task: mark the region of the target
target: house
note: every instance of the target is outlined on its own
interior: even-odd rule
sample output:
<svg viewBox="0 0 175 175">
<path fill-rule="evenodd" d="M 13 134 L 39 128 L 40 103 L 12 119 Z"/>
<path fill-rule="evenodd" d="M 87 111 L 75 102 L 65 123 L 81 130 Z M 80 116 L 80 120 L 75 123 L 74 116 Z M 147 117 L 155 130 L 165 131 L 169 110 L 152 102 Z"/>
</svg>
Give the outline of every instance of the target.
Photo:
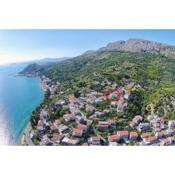
<svg viewBox="0 0 175 175">
<path fill-rule="evenodd" d="M 47 146 L 51 146 L 55 144 L 51 141 L 48 141 L 44 144 Z"/>
<path fill-rule="evenodd" d="M 69 129 L 68 128 L 66 125 L 60 124 L 62 125 L 59 125 L 58 129 L 60 133 L 64 132 Z"/>
<path fill-rule="evenodd" d="M 65 110 L 68 110 L 69 108 L 69 106 L 68 105 L 64 105 L 61 107 Z"/>
<path fill-rule="evenodd" d="M 89 144 L 92 145 L 100 145 L 101 141 L 100 136 L 95 136 L 91 137 L 88 141 Z"/>
<path fill-rule="evenodd" d="M 109 146 L 117 146 L 120 145 L 116 142 L 109 142 Z"/>
<path fill-rule="evenodd" d="M 160 146 L 167 146 L 174 145 L 175 143 L 175 138 L 173 137 L 169 137 L 161 141 Z"/>
<path fill-rule="evenodd" d="M 146 138 L 151 137 L 152 133 L 150 132 L 144 132 L 141 136 L 142 139 Z"/>
<path fill-rule="evenodd" d="M 120 140 L 120 136 L 116 134 L 117 135 L 112 135 L 108 136 L 108 142 L 118 142 Z"/>
<path fill-rule="evenodd" d="M 65 114 L 63 117 L 66 122 L 70 122 L 75 121 L 75 117 L 71 114 Z"/>
<path fill-rule="evenodd" d="M 95 112 L 95 107 L 94 107 L 90 105 L 86 105 L 86 111 L 89 112 L 93 112 L 91 113 Z"/>
<path fill-rule="evenodd" d="M 148 121 L 149 121 L 154 131 L 158 132 L 165 128 L 164 122 L 165 123 L 163 118 L 161 118 L 156 115 L 149 115 L 148 117 Z"/>
<path fill-rule="evenodd" d="M 124 95 L 124 98 L 127 100 L 129 100 L 130 94 L 130 92 L 126 92 Z"/>
<path fill-rule="evenodd" d="M 155 133 L 155 136 L 159 139 L 163 138 L 164 136 L 164 132 L 163 131 L 159 131 Z"/>
<path fill-rule="evenodd" d="M 168 137 L 173 135 L 174 131 L 172 129 L 168 129 L 163 131 L 165 136 Z"/>
<path fill-rule="evenodd" d="M 110 119 L 107 121 L 110 126 L 116 126 L 117 122 L 115 119 Z"/>
<path fill-rule="evenodd" d="M 108 109 L 104 109 L 103 112 L 105 113 L 109 113 L 110 110 Z"/>
<path fill-rule="evenodd" d="M 91 126 L 93 122 L 92 120 L 88 119 L 87 121 L 86 119 L 87 125 L 87 126 Z"/>
<path fill-rule="evenodd" d="M 129 139 L 133 141 L 136 141 L 138 138 L 138 133 L 136 132 L 130 132 Z"/>
<path fill-rule="evenodd" d="M 132 119 L 137 122 L 137 123 L 142 121 L 143 119 L 144 118 L 140 115 L 137 115 Z"/>
<path fill-rule="evenodd" d="M 99 111 L 96 111 L 95 114 L 96 116 L 101 117 L 105 114 L 104 113 Z"/>
<path fill-rule="evenodd" d="M 174 131 L 175 127 L 175 120 L 170 120 L 168 123 L 168 125 L 169 129 L 173 129 Z"/>
<path fill-rule="evenodd" d="M 65 100 L 61 99 L 55 104 L 65 105 L 66 104 Z"/>
<path fill-rule="evenodd" d="M 49 141 L 48 136 L 47 135 L 43 135 L 42 140 L 43 145 L 44 144 L 48 141 Z"/>
<path fill-rule="evenodd" d="M 76 122 L 79 123 L 84 123 L 86 121 L 81 117 L 83 116 L 77 115 L 75 117 Z"/>
<path fill-rule="evenodd" d="M 158 119 L 158 116 L 154 114 L 153 115 L 149 115 L 147 118 L 147 120 L 151 122 L 152 121 L 154 121 Z"/>
<path fill-rule="evenodd" d="M 111 107 L 115 107 L 113 108 L 117 107 L 118 103 L 117 101 L 111 101 Z"/>
<path fill-rule="evenodd" d="M 102 130 L 107 130 L 109 126 L 109 123 L 105 121 L 99 121 L 98 126 L 99 129 Z"/>
<path fill-rule="evenodd" d="M 137 126 L 137 123 L 136 122 L 132 120 L 130 123 L 130 126 L 133 128 Z"/>
<path fill-rule="evenodd" d="M 138 131 L 140 132 L 151 129 L 151 125 L 148 123 L 140 123 L 138 127 L 137 128 Z"/>
<path fill-rule="evenodd" d="M 73 135 L 75 137 L 82 137 L 83 133 L 83 130 L 82 130 L 78 128 L 73 128 L 72 136 Z"/>
<path fill-rule="evenodd" d="M 42 120 L 38 120 L 38 122 L 37 126 L 43 126 L 44 125 L 44 121 Z"/>
<path fill-rule="evenodd" d="M 118 94 L 114 92 L 112 93 L 108 96 L 109 98 L 109 99 L 113 100 L 117 98 L 118 98 Z"/>
<path fill-rule="evenodd" d="M 61 120 L 60 119 L 56 119 L 54 122 L 54 124 L 57 128 L 61 123 Z"/>
<path fill-rule="evenodd" d="M 62 141 L 63 144 L 70 146 L 74 146 L 78 145 L 79 141 L 78 139 L 71 139 L 67 137 L 64 137 Z"/>
<path fill-rule="evenodd" d="M 37 126 L 38 131 L 39 130 L 43 130 L 44 128 L 44 121 L 43 120 L 39 120 Z"/>
<path fill-rule="evenodd" d="M 117 112 L 123 112 L 124 107 L 128 105 L 125 103 L 121 103 L 123 104 L 118 104 L 117 108 Z"/>
<path fill-rule="evenodd" d="M 147 145 L 153 144 L 158 142 L 159 141 L 157 137 L 153 136 L 149 137 L 147 137 L 143 139 L 143 143 Z"/>
<path fill-rule="evenodd" d="M 81 145 L 82 146 L 88 146 L 90 145 L 86 142 Z"/>
<path fill-rule="evenodd" d="M 158 122 L 153 122 L 152 125 L 153 130 L 156 132 L 158 132 L 162 130 L 163 128 L 164 130 L 164 124 L 162 124 Z"/>
<path fill-rule="evenodd" d="M 85 105 L 82 103 L 80 103 L 79 108 L 79 109 L 84 110 L 85 109 Z"/>
<path fill-rule="evenodd" d="M 77 102 L 76 101 L 76 100 L 75 96 L 71 95 L 68 97 L 68 98 L 70 102 L 71 103 Z"/>
<path fill-rule="evenodd" d="M 52 136 L 52 141 L 58 143 L 60 143 L 62 139 L 63 139 L 65 135 L 61 133 L 54 133 Z"/>
<path fill-rule="evenodd" d="M 130 123 L 130 126 L 133 128 L 137 126 L 143 119 L 143 117 L 139 115 L 136 115 L 132 120 Z"/>
<path fill-rule="evenodd" d="M 50 126 L 50 128 L 52 131 L 56 131 L 58 129 L 57 126 L 55 126 L 54 124 Z"/>
<path fill-rule="evenodd" d="M 41 110 L 40 114 L 40 118 L 42 118 L 48 116 L 48 112 L 44 110 Z"/>
<path fill-rule="evenodd" d="M 83 133 L 87 132 L 88 128 L 88 126 L 83 124 L 78 124 L 77 128 L 81 129 L 83 132 Z"/>
<path fill-rule="evenodd" d="M 121 137 L 120 138 L 124 140 L 125 141 L 129 139 L 129 132 L 127 131 L 117 131 L 117 135 Z"/>
</svg>

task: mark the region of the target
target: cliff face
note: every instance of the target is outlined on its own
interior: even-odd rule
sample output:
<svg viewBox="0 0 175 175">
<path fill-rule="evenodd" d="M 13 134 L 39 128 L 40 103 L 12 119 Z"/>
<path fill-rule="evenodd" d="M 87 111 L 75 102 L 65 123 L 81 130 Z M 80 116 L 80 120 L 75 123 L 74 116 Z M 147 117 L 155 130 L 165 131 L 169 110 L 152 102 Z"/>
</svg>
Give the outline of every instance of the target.
<svg viewBox="0 0 175 175">
<path fill-rule="evenodd" d="M 175 47 L 173 46 L 164 44 L 157 42 L 141 39 L 130 39 L 126 41 L 118 41 L 107 44 L 107 45 L 108 46 L 98 49 L 103 51 L 106 50 L 116 50 L 121 51 L 138 52 L 145 52 L 161 54 L 167 56 L 175 57 Z"/>
</svg>

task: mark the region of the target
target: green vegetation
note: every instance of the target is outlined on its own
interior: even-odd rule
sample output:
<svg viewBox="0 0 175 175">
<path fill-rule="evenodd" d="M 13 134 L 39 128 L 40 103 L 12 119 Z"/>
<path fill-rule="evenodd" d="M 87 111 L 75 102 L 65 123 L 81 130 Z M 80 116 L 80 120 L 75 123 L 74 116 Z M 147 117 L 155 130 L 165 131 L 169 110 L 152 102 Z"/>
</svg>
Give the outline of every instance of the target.
<svg viewBox="0 0 175 175">
<path fill-rule="evenodd" d="M 133 84 L 131 98 L 124 114 L 129 118 L 134 115 L 141 114 L 149 114 L 153 112 L 158 114 L 166 118 L 175 118 L 174 101 L 171 97 L 174 97 L 175 91 L 175 59 L 157 54 L 145 53 L 135 53 L 115 51 L 96 51 L 96 52 L 79 56 L 75 58 L 66 60 L 57 64 L 50 66 L 39 66 L 33 65 L 33 71 L 31 67 L 22 72 L 27 74 L 36 70 L 42 75 L 44 75 L 49 78 L 54 82 L 61 82 L 60 91 L 63 91 L 63 94 L 56 94 L 55 99 L 62 98 L 69 94 L 73 94 L 78 97 L 81 94 L 78 92 L 83 92 L 86 86 L 89 86 L 100 93 L 105 85 L 100 82 L 106 79 L 117 83 L 120 85 Z M 106 103 L 101 103 L 103 104 L 97 107 L 101 110 L 105 109 Z M 51 102 L 47 98 L 48 103 L 44 101 L 49 105 Z M 49 95 L 47 91 L 46 96 Z M 56 112 L 59 114 L 59 111 Z"/>
</svg>

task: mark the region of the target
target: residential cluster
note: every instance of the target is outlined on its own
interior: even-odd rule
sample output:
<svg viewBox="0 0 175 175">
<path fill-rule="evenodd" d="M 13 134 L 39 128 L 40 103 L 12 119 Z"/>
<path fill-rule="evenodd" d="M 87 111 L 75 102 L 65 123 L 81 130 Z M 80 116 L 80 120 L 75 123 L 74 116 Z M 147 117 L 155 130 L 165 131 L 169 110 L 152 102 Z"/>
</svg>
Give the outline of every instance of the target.
<svg viewBox="0 0 175 175">
<path fill-rule="evenodd" d="M 57 100 L 54 105 L 54 108 L 64 111 L 63 116 L 56 116 L 54 120 L 50 118 L 48 106 L 41 108 L 39 112 L 39 117 L 36 123 L 36 126 L 33 126 L 30 132 L 29 138 L 25 140 L 29 144 L 27 140 L 29 140 L 33 143 L 39 145 L 73 145 L 71 146 L 80 145 L 84 146 L 99 145 L 108 145 L 112 146 L 129 145 L 175 145 L 175 139 L 174 135 L 175 131 L 175 120 L 167 121 L 155 114 L 145 116 L 139 115 L 133 116 L 131 120 L 127 122 L 129 126 L 121 128 L 120 124 L 122 119 L 125 122 L 126 118 L 118 118 L 117 113 L 122 113 L 127 105 L 132 94 L 131 89 L 126 86 L 120 86 L 111 82 L 111 86 L 105 86 L 101 93 L 87 87 L 85 92 L 81 92 L 76 98 L 75 95 L 70 95 L 62 99 Z M 45 79 L 41 84 L 50 89 L 52 95 L 59 86 L 59 84 L 47 87 L 48 85 L 49 79 Z"/>
</svg>

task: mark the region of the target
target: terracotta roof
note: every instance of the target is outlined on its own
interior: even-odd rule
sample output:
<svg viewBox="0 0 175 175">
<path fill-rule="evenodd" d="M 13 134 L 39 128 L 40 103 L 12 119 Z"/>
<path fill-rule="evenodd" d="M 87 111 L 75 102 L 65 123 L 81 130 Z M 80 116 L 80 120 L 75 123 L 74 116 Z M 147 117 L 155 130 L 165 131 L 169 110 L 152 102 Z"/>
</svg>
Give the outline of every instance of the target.
<svg viewBox="0 0 175 175">
<path fill-rule="evenodd" d="M 114 140 L 119 140 L 120 138 L 120 136 L 118 135 L 111 135 L 109 136 L 108 137 L 108 141 L 111 142 Z"/>
<path fill-rule="evenodd" d="M 151 136 L 151 133 L 147 132 L 145 134 L 144 132 L 141 136 L 142 138 L 146 138 Z"/>
<path fill-rule="evenodd" d="M 86 129 L 87 127 L 87 125 L 82 124 L 78 124 L 77 128 L 82 129 Z"/>
<path fill-rule="evenodd" d="M 130 137 L 138 137 L 138 133 L 136 132 L 130 132 Z"/>
<path fill-rule="evenodd" d="M 60 133 L 55 133 L 54 132 L 53 137 L 57 138 L 61 138 L 64 137 L 64 134 Z"/>
<path fill-rule="evenodd" d="M 51 125 L 50 128 L 52 130 L 57 130 L 58 129 L 55 125 Z"/>
<path fill-rule="evenodd" d="M 100 137 L 98 136 L 94 136 L 90 138 L 94 141 L 100 141 Z"/>
<path fill-rule="evenodd" d="M 127 131 L 119 131 L 118 130 L 117 135 L 122 136 L 129 136 L 129 132 Z"/>
<path fill-rule="evenodd" d="M 157 137 L 153 136 L 151 137 L 149 137 L 145 138 L 145 141 L 150 142 L 157 140 Z"/>
<path fill-rule="evenodd" d="M 73 128 L 73 132 L 78 134 L 82 134 L 83 133 L 81 129 L 77 128 Z"/>
</svg>

